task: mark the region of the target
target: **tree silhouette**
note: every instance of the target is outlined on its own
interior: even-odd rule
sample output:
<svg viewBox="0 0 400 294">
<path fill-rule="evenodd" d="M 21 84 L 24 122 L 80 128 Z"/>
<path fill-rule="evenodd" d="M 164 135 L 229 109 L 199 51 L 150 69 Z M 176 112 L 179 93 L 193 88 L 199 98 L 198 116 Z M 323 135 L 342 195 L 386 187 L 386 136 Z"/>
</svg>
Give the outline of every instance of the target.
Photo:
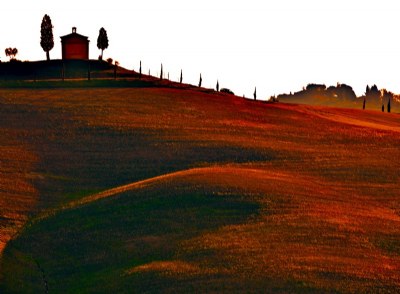
<svg viewBox="0 0 400 294">
<path fill-rule="evenodd" d="M 163 77 L 163 66 L 161 62 L 160 78 L 161 81 Z"/>
<path fill-rule="evenodd" d="M 46 14 L 45 14 L 42 20 L 41 27 L 41 39 L 40 44 L 43 50 L 46 52 L 46 56 L 47 60 L 50 60 L 50 56 L 49 52 L 53 49 L 54 45 L 53 30 L 53 26 L 51 20 L 51 18 Z"/>
<path fill-rule="evenodd" d="M 257 98 L 256 86 L 253 94 L 254 100 L 258 99 Z"/>
<path fill-rule="evenodd" d="M 389 101 L 387 103 L 387 112 L 390 113 L 391 111 L 391 99 L 393 99 L 394 95 L 393 93 L 383 88 L 381 92 L 382 104 L 384 110 L 384 105 L 385 101 Z"/>
<path fill-rule="evenodd" d="M 182 84 L 183 78 L 183 73 L 181 68 L 180 80 L 180 84 Z"/>
<path fill-rule="evenodd" d="M 351 86 L 344 84 L 342 84 L 338 83 L 336 87 L 332 86 L 328 87 L 326 91 L 327 96 L 330 97 L 341 100 L 345 100 L 356 101 L 357 97 L 357 96 Z"/>
<path fill-rule="evenodd" d="M 139 75 L 139 78 L 143 77 L 142 76 L 142 62 L 140 61 Z"/>
<path fill-rule="evenodd" d="M 198 87 L 201 87 L 202 83 L 202 76 L 200 72 L 200 75 Z"/>
<path fill-rule="evenodd" d="M 218 93 L 219 91 L 219 82 L 217 79 L 216 90 Z"/>
<path fill-rule="evenodd" d="M 317 84 L 311 83 L 313 84 L 309 84 L 306 86 L 306 90 L 309 91 L 311 91 L 322 92 L 326 90 L 327 88 L 325 84 Z"/>
<path fill-rule="evenodd" d="M 365 110 L 366 104 L 366 99 L 364 96 L 363 105 L 363 110 Z"/>
<path fill-rule="evenodd" d="M 17 48 L 13 48 L 9 47 L 11 48 L 6 48 L 5 51 L 6 56 L 10 58 L 10 61 L 15 59 L 15 55 L 16 56 L 18 52 Z"/>
<path fill-rule="evenodd" d="M 374 100 L 374 99 L 376 100 L 381 98 L 381 93 L 376 85 L 373 85 L 368 92 L 367 94 L 366 92 L 366 97 L 371 99 Z"/>
<path fill-rule="evenodd" d="M 100 60 L 104 59 L 103 58 L 103 51 L 108 48 L 109 44 L 109 42 L 106 30 L 102 27 L 99 31 L 99 35 L 97 41 L 97 46 L 101 51 Z"/>
</svg>

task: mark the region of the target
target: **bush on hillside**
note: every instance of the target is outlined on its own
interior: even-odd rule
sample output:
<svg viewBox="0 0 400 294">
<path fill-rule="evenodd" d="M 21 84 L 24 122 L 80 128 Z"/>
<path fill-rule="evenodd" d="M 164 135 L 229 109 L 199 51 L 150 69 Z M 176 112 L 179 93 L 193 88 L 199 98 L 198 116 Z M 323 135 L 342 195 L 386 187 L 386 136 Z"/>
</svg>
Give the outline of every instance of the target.
<svg viewBox="0 0 400 294">
<path fill-rule="evenodd" d="M 229 94 L 234 95 L 234 92 L 227 88 L 222 88 L 220 91 L 220 92 Z"/>
</svg>

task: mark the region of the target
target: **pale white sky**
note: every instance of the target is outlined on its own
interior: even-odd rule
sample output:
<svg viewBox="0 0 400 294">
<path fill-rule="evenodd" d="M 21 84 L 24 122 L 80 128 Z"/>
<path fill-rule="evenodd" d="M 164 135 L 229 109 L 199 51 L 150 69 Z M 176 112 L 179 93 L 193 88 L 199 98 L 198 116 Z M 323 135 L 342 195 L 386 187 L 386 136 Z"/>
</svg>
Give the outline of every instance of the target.
<svg viewBox="0 0 400 294">
<path fill-rule="evenodd" d="M 3 50 L 7 47 L 15 47 L 19 49 L 18 60 L 36 60 L 45 59 L 45 55 L 40 46 L 40 26 L 43 15 L 49 13 L 54 26 L 55 46 L 50 53 L 52 60 L 61 58 L 60 36 L 70 33 L 73 26 L 77 27 L 78 32 L 90 38 L 90 58 L 96 59 L 100 52 L 96 45 L 99 28 L 104 27 L 107 31 L 110 45 L 103 55 L 117 60 L 126 68 L 138 70 L 140 59 L 145 73 L 150 67 L 152 75 L 158 73 L 162 61 L 165 73 L 170 73 L 170 78 L 178 80 L 182 67 L 184 82 L 197 84 L 200 72 L 205 87 L 214 87 L 218 78 L 221 87 L 228 87 L 238 95 L 251 96 L 256 85 L 259 98 L 266 98 L 274 94 L 299 90 L 308 83 L 323 83 L 334 86 L 338 82 L 350 84 L 359 96 L 363 93 L 366 85 L 374 83 L 400 94 L 400 2 L 395 0 L 360 1 L 356 0 L 258 0 L 235 1 L 205 0 L 201 1 L 179 0 L 115 0 L 111 1 L 57 0 L 18 0 L 2 5 L 0 17 L 0 56 L 3 61 L 7 60 Z"/>
</svg>

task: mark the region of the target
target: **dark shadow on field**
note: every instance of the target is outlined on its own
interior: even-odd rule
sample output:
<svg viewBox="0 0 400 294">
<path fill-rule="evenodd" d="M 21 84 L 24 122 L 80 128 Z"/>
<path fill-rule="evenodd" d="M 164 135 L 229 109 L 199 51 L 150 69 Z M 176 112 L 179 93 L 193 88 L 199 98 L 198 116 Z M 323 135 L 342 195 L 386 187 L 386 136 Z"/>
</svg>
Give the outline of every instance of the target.
<svg viewBox="0 0 400 294">
<path fill-rule="evenodd" d="M 260 205 L 242 199 L 239 193 L 222 189 L 181 183 L 164 183 L 95 202 L 79 208 L 64 211 L 27 227 L 17 239 L 10 242 L 6 249 L 2 265 L 10 268 L 5 274 L 4 290 L 20 292 L 41 292 L 44 288 L 36 263 L 43 269 L 51 292 L 98 292 L 123 293 L 172 290 L 179 289 L 173 284 L 163 284 L 162 278 L 150 281 L 146 279 L 147 275 L 129 275 L 128 270 L 155 261 L 172 260 L 176 257 L 182 241 L 187 240 L 207 231 L 214 230 L 222 226 L 245 222 L 252 215 L 257 214 Z M 18 283 L 23 279 L 24 283 Z"/>
<path fill-rule="evenodd" d="M 155 131 L 144 128 L 138 129 L 120 129 L 109 127 L 89 126 L 85 123 L 72 119 L 70 115 L 62 109 L 48 108 L 34 108 L 28 105 L 10 105 L 4 104 L 1 109 L 1 115 L 7 120 L 13 122 L 13 127 L 20 130 L 21 139 L 36 152 L 40 159 L 34 177 L 35 185 L 40 193 L 39 208 L 55 206 L 70 200 L 79 198 L 105 189 L 196 166 L 201 166 L 219 163 L 231 163 L 260 162 L 270 161 L 277 157 L 277 151 L 265 149 L 245 148 L 224 143 L 175 139 L 170 139 L 176 137 L 170 130 Z"/>
</svg>

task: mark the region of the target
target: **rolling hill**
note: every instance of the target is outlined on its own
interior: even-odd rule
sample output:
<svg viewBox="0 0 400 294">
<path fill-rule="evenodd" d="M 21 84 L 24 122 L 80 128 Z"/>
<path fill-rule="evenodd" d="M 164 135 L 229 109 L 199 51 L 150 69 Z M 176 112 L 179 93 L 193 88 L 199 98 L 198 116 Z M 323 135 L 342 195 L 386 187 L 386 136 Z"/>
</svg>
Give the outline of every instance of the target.
<svg viewBox="0 0 400 294">
<path fill-rule="evenodd" d="M 0 233 L 2 245 L 0 293 L 63 292 L 130 292 L 273 292 L 397 292 L 400 288 L 400 173 L 400 115 L 374 111 L 290 104 L 254 102 L 231 95 L 187 87 L 181 89 L 159 86 L 155 87 L 104 87 L 0 89 L 0 175 Z"/>
</svg>

